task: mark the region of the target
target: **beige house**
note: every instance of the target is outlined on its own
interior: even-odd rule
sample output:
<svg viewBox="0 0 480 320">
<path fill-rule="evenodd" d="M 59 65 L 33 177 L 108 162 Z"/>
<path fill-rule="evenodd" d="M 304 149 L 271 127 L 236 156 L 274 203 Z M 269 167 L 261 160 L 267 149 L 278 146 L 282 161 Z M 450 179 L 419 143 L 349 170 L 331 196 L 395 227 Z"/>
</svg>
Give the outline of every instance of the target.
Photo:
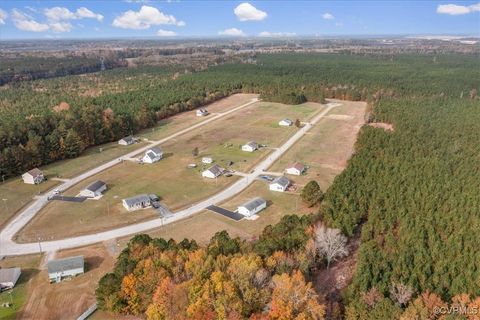
<svg viewBox="0 0 480 320">
<path fill-rule="evenodd" d="M 45 178 L 44 177 L 43 173 L 40 169 L 36 168 L 33 169 L 27 172 L 22 175 L 22 180 L 23 178 L 24 183 L 29 184 L 38 184 L 44 181 Z"/>
</svg>

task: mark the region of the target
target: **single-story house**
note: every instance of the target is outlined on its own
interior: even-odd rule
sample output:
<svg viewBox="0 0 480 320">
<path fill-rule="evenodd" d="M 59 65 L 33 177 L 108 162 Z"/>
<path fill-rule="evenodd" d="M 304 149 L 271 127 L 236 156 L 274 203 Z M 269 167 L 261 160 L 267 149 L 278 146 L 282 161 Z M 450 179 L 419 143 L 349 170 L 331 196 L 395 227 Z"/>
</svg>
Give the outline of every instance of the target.
<svg viewBox="0 0 480 320">
<path fill-rule="evenodd" d="M 196 114 L 196 115 L 200 117 L 202 116 L 206 116 L 210 113 L 205 109 L 204 109 L 200 108 L 202 109 L 197 109 Z"/>
<path fill-rule="evenodd" d="M 131 135 L 128 136 L 123 138 L 118 141 L 118 144 L 123 145 L 129 145 L 133 144 L 137 142 L 137 139 Z"/>
<path fill-rule="evenodd" d="M 293 121 L 289 119 L 282 119 L 279 123 L 280 126 L 291 126 L 293 125 Z"/>
<path fill-rule="evenodd" d="M 242 146 L 242 151 L 252 152 L 258 149 L 258 144 L 256 142 L 252 141 L 251 141 L 246 144 Z"/>
<path fill-rule="evenodd" d="M 153 163 L 157 162 L 162 159 L 163 155 L 163 154 L 162 150 L 158 147 L 154 147 L 154 148 L 149 149 L 146 151 L 144 156 L 142 157 L 142 161 L 145 163 Z"/>
<path fill-rule="evenodd" d="M 58 282 L 62 281 L 62 279 L 75 277 L 76 275 L 84 273 L 84 256 L 73 256 L 75 257 L 70 257 L 56 260 L 52 260 L 47 263 L 48 274 L 50 283 L 54 282 Z"/>
<path fill-rule="evenodd" d="M 301 175 L 305 170 L 305 166 L 302 164 L 298 162 L 297 162 L 293 164 L 285 169 L 285 170 L 287 174 L 296 175 Z"/>
<path fill-rule="evenodd" d="M 210 157 L 203 157 L 202 159 L 202 163 L 206 164 L 210 164 L 213 163 L 213 159 Z"/>
<path fill-rule="evenodd" d="M 32 169 L 22 175 L 22 180 L 23 178 L 24 183 L 29 184 L 38 184 L 44 181 L 45 178 L 44 177 L 43 173 L 40 169 L 36 168 Z"/>
<path fill-rule="evenodd" d="M 149 207 L 151 206 L 151 201 L 152 201 L 149 196 L 145 194 L 141 194 L 130 198 L 123 199 L 122 202 L 123 206 L 129 211 L 133 211 Z"/>
<path fill-rule="evenodd" d="M 215 178 L 222 175 L 224 171 L 223 167 L 222 169 L 218 164 L 216 164 L 214 165 L 202 172 L 202 177 L 214 179 Z"/>
<path fill-rule="evenodd" d="M 2 291 L 10 289 L 14 287 L 19 278 L 21 274 L 21 269 L 17 267 L 13 267 L 15 268 L 1 268 L 0 271 L 0 291 Z"/>
<path fill-rule="evenodd" d="M 100 180 L 97 180 L 89 185 L 84 189 L 80 192 L 80 196 L 88 197 L 90 198 L 94 198 L 102 195 L 102 194 L 107 188 L 107 187 L 106 183 Z"/>
<path fill-rule="evenodd" d="M 261 198 L 257 197 L 253 199 L 238 207 L 237 209 L 238 213 L 248 217 L 253 215 L 259 212 L 265 208 L 266 208 L 267 204 L 266 200 L 265 200 Z"/>
<path fill-rule="evenodd" d="M 269 188 L 272 191 L 284 192 L 286 190 L 290 184 L 290 180 L 287 178 L 283 176 L 277 178 L 270 183 Z"/>
</svg>

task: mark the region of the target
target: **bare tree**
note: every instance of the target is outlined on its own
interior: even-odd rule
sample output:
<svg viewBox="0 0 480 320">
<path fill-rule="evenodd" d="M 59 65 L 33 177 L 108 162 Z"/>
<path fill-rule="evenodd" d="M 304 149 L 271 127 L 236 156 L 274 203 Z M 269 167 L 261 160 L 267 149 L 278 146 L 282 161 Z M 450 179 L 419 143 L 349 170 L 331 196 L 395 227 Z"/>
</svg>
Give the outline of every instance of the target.
<svg viewBox="0 0 480 320">
<path fill-rule="evenodd" d="M 391 298 L 402 306 L 409 302 L 414 292 L 414 290 L 409 286 L 402 283 L 399 283 L 393 282 L 390 288 L 390 294 Z"/>
<path fill-rule="evenodd" d="M 368 291 L 363 293 L 362 295 L 362 299 L 365 304 L 372 308 L 380 301 L 384 298 L 383 294 L 375 287 L 373 287 Z"/>
<path fill-rule="evenodd" d="M 315 246 L 320 256 L 325 257 L 327 261 L 327 270 L 329 267 L 331 262 L 333 262 L 340 258 L 348 255 L 348 251 L 346 245 L 347 241 L 347 237 L 344 236 L 339 229 L 331 229 L 321 225 L 316 227 L 315 234 Z"/>
</svg>

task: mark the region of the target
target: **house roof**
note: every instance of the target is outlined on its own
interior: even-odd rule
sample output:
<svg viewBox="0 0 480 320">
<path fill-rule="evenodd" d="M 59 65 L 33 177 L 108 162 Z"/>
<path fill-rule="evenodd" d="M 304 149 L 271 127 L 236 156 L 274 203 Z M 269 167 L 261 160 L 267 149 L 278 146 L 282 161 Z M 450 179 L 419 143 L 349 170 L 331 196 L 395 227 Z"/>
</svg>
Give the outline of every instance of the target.
<svg viewBox="0 0 480 320">
<path fill-rule="evenodd" d="M 128 143 L 130 142 L 134 142 L 134 137 L 131 135 L 128 136 L 121 139 L 122 140 Z"/>
<path fill-rule="evenodd" d="M 208 171 L 212 172 L 215 176 L 218 176 L 222 174 L 224 170 L 225 169 L 221 168 L 218 164 L 216 164 L 212 166 L 207 169 L 206 171 Z"/>
<path fill-rule="evenodd" d="M 16 276 L 20 271 L 21 273 L 21 269 L 17 267 L 13 267 L 15 268 L 4 268 L 0 269 L 0 283 L 7 283 L 11 282 L 14 283 L 17 279 L 16 280 Z"/>
<path fill-rule="evenodd" d="M 155 157 L 164 153 L 162 152 L 161 148 L 157 147 L 154 147 L 152 148 L 148 150 L 147 150 L 146 154 L 149 155 L 147 154 L 152 153 L 155 155 L 152 157 Z"/>
<path fill-rule="evenodd" d="M 289 167 L 290 168 L 294 168 L 300 171 L 303 171 L 305 168 L 306 167 L 302 164 L 298 162 L 296 162 Z"/>
<path fill-rule="evenodd" d="M 73 256 L 75 257 L 71 257 L 55 260 L 49 261 L 47 264 L 48 273 L 52 273 L 70 270 L 84 267 L 84 257 L 82 256 Z"/>
<path fill-rule="evenodd" d="M 133 206 L 139 203 L 148 202 L 150 202 L 150 200 L 149 196 L 145 194 L 141 194 L 136 196 L 124 199 L 123 200 L 129 207 Z"/>
<path fill-rule="evenodd" d="M 251 141 L 246 144 L 247 145 L 253 148 L 258 148 L 258 144 L 254 141 Z"/>
<path fill-rule="evenodd" d="M 292 120 L 288 119 L 283 119 L 279 122 L 286 122 L 291 124 L 294 122 Z"/>
<path fill-rule="evenodd" d="M 43 173 L 40 169 L 36 168 L 29 170 L 27 173 L 34 177 L 36 177 L 43 174 Z"/>
<path fill-rule="evenodd" d="M 290 184 L 290 180 L 287 178 L 283 176 L 279 177 L 274 180 L 273 180 L 271 184 L 278 184 L 285 188 L 289 186 Z"/>
<path fill-rule="evenodd" d="M 259 197 L 256 197 L 247 202 L 242 205 L 240 206 L 245 208 L 250 211 L 264 204 L 266 204 L 266 200 L 263 199 Z"/>
<path fill-rule="evenodd" d="M 85 189 L 90 191 L 94 192 L 98 190 L 104 186 L 106 185 L 106 183 L 100 180 L 97 180 L 86 187 Z"/>
</svg>

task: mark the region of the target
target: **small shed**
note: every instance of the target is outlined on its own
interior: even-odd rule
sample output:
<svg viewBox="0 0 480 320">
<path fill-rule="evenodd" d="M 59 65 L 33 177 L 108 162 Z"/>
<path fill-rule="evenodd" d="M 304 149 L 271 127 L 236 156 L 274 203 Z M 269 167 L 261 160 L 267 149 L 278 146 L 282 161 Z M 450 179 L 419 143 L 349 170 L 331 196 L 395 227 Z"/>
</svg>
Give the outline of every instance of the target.
<svg viewBox="0 0 480 320">
<path fill-rule="evenodd" d="M 265 208 L 266 208 L 267 204 L 266 200 L 263 199 L 259 197 L 256 197 L 242 205 L 237 208 L 238 213 L 239 213 L 245 216 L 249 217 L 259 212 Z"/>
<path fill-rule="evenodd" d="M 18 266 L 13 268 L 4 268 L 0 269 L 0 291 L 2 291 L 10 289 L 14 287 L 19 278 L 21 274 L 21 270 Z"/>
<path fill-rule="evenodd" d="M 36 168 L 35 168 L 33 169 L 32 169 L 22 175 L 22 180 L 23 178 L 24 183 L 29 184 L 38 184 L 44 181 L 45 179 L 43 173 L 40 169 Z"/>
<path fill-rule="evenodd" d="M 258 144 L 256 142 L 252 141 L 251 141 L 246 144 L 242 146 L 242 151 L 251 152 L 252 152 L 258 149 Z"/>
<path fill-rule="evenodd" d="M 293 121 L 289 119 L 281 119 L 283 120 L 279 121 L 279 125 L 282 126 L 291 126 L 293 125 Z"/>
<path fill-rule="evenodd" d="M 201 108 L 199 109 L 197 109 L 196 114 L 196 115 L 200 117 L 205 116 L 206 116 L 210 113 L 206 110 L 208 109 Z"/>
<path fill-rule="evenodd" d="M 202 163 L 206 164 L 210 164 L 213 163 L 213 159 L 210 157 L 203 157 L 202 159 Z"/>
<path fill-rule="evenodd" d="M 270 183 L 269 188 L 272 191 L 282 192 L 286 191 L 288 187 L 290 184 L 290 180 L 287 178 L 283 176 L 277 178 Z"/>
<path fill-rule="evenodd" d="M 65 279 L 71 278 L 76 276 L 76 275 L 84 273 L 84 256 L 73 256 L 75 257 L 70 257 L 56 260 L 52 260 L 47 263 L 48 274 L 50 283 L 55 282 L 59 282 Z"/>
<path fill-rule="evenodd" d="M 107 188 L 107 187 L 106 183 L 100 180 L 97 180 L 89 185 L 84 189 L 80 192 L 80 195 L 85 197 L 94 198 L 102 195 L 103 193 Z"/>
<path fill-rule="evenodd" d="M 151 200 L 149 196 L 145 194 L 141 194 L 136 196 L 124 199 L 122 201 L 123 206 L 129 211 L 133 211 L 150 207 L 151 205 Z"/>
<path fill-rule="evenodd" d="M 223 167 L 222 169 L 218 164 L 216 164 L 214 165 L 202 172 L 202 177 L 209 178 L 213 179 L 218 177 L 222 175 L 224 171 Z"/>
<path fill-rule="evenodd" d="M 137 139 L 131 135 L 128 136 L 123 138 L 118 141 L 118 144 L 121 145 L 129 145 L 133 144 L 137 142 Z"/>
</svg>

